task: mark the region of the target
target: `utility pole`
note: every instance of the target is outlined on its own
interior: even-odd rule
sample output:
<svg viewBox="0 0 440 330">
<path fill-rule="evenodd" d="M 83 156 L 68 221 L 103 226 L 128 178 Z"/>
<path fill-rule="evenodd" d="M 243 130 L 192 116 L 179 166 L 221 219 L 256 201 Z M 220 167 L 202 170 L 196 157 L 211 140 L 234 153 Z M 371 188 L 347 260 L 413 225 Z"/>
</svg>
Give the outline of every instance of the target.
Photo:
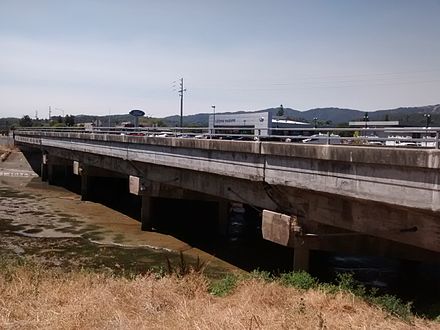
<svg viewBox="0 0 440 330">
<path fill-rule="evenodd" d="M 48 119 L 50 123 L 51 117 L 51 106 L 49 106 L 49 118 Z"/>
<path fill-rule="evenodd" d="M 184 92 L 186 92 L 186 89 L 184 89 L 184 80 L 182 77 L 180 80 L 180 87 L 179 91 L 180 101 L 180 128 L 184 127 L 183 126 L 183 106 Z"/>
</svg>

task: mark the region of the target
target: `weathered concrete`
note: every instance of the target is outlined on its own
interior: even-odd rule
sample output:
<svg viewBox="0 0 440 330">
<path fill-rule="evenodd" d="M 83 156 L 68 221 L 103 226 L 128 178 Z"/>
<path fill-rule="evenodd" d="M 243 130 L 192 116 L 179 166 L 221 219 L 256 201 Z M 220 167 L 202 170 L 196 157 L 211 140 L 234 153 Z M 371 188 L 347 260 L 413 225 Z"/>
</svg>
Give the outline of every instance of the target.
<svg viewBox="0 0 440 330">
<path fill-rule="evenodd" d="M 303 223 L 319 223 L 396 241 L 434 251 L 440 252 L 440 174 L 439 170 L 440 154 L 439 150 L 428 150 L 321 145 L 284 144 L 280 143 L 158 138 L 96 134 L 30 131 L 16 133 L 16 141 L 20 144 L 36 147 L 58 156 L 120 173 L 141 177 L 145 180 L 205 193 L 218 197 L 245 203 L 295 216 Z"/>
<path fill-rule="evenodd" d="M 412 260 L 430 262 L 439 262 L 439 254 L 432 251 L 417 248 L 404 244 L 400 244 L 392 241 L 350 231 L 339 228 L 324 225 L 309 221 L 301 226 L 296 218 L 285 214 L 264 210 L 262 218 L 262 230 L 263 238 L 278 244 L 303 251 L 304 253 L 297 251 L 297 269 L 305 269 L 306 265 L 305 260 L 306 250 L 315 250 L 337 252 L 362 255 L 373 255 Z"/>
</svg>

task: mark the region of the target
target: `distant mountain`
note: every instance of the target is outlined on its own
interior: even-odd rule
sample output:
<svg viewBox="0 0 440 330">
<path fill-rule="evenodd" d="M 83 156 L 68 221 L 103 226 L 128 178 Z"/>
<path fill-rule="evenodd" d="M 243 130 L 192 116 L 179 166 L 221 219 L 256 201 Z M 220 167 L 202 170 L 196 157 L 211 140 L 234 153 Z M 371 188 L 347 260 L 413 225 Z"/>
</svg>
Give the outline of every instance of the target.
<svg viewBox="0 0 440 330">
<path fill-rule="evenodd" d="M 319 121 L 328 122 L 332 124 L 338 124 L 363 118 L 365 112 L 359 111 L 359 110 L 336 108 L 314 108 L 316 109 L 311 109 L 303 112 L 302 115 L 305 120 L 311 122 L 316 117 Z"/>
<path fill-rule="evenodd" d="M 436 104 L 438 105 L 433 105 L 417 107 L 402 107 L 394 109 L 388 110 L 381 110 L 369 113 L 369 118 L 372 120 L 399 120 L 401 125 L 410 126 L 424 126 L 426 123 L 426 119 L 425 114 L 429 114 L 431 116 L 431 120 L 432 126 L 440 126 L 440 104 Z"/>
<path fill-rule="evenodd" d="M 387 110 L 368 111 L 369 121 L 376 120 L 385 121 L 398 120 L 402 125 L 411 126 L 424 126 L 426 122 L 425 114 L 430 114 L 432 126 L 440 126 L 440 104 L 427 106 L 399 108 Z M 284 108 L 284 116 L 294 120 L 309 122 L 313 122 L 315 117 L 323 125 L 334 126 L 344 124 L 348 124 L 349 121 L 362 121 L 366 112 L 358 110 L 329 107 L 330 108 L 317 108 L 304 111 L 300 111 L 289 108 Z M 190 125 L 207 127 L 209 115 L 213 113 L 201 113 L 199 114 L 184 116 L 184 124 L 190 126 Z M 163 117 L 163 121 L 170 126 L 178 126 L 180 122 L 180 116 Z M 280 109 L 278 108 L 269 108 L 255 111 L 248 111 L 254 113 L 270 111 L 275 116 Z M 225 112 L 217 114 L 238 114 L 246 112 L 244 111 L 239 111 L 235 112 Z"/>
</svg>

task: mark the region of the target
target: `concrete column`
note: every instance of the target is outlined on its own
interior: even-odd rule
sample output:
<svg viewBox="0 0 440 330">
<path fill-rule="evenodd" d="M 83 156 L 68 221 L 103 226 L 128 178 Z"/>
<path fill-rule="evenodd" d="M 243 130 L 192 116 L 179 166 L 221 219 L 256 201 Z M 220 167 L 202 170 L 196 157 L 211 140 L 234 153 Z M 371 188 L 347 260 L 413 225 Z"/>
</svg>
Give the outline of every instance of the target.
<svg viewBox="0 0 440 330">
<path fill-rule="evenodd" d="M 47 155 L 43 153 L 42 156 L 40 171 L 41 179 L 44 183 L 45 182 L 48 180 L 48 170 L 47 159 Z"/>
<path fill-rule="evenodd" d="M 41 174 L 41 180 L 44 182 L 48 181 L 48 165 L 43 163 L 41 163 L 40 176 Z"/>
<path fill-rule="evenodd" d="M 67 185 L 69 184 L 71 178 L 72 168 L 72 167 L 67 165 L 63 165 L 63 176 L 64 184 Z"/>
<path fill-rule="evenodd" d="M 296 247 L 298 248 L 294 248 L 294 261 L 293 270 L 295 271 L 299 271 L 303 270 L 304 271 L 308 271 L 309 269 L 309 264 L 310 250 L 306 248 L 302 248 Z"/>
<path fill-rule="evenodd" d="M 55 165 L 53 163 L 49 162 L 47 164 L 47 181 L 49 185 L 53 185 L 55 182 Z"/>
<path fill-rule="evenodd" d="M 91 184 L 90 180 L 91 178 L 84 169 L 81 173 L 81 199 L 82 201 L 86 201 L 90 200 L 90 194 Z"/>
<path fill-rule="evenodd" d="M 142 198 L 141 211 L 141 230 L 144 231 L 151 231 L 153 227 L 153 223 L 152 210 L 153 207 L 152 202 L 152 197 L 148 195 L 144 194 L 143 194 L 141 198 Z"/>
</svg>

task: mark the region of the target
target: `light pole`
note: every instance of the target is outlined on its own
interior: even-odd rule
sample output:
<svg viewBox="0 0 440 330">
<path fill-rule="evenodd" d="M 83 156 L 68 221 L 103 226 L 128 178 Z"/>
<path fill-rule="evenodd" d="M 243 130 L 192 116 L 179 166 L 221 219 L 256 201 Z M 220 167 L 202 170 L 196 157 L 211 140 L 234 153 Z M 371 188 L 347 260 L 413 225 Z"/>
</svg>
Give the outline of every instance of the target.
<svg viewBox="0 0 440 330">
<path fill-rule="evenodd" d="M 424 116 L 426 119 L 426 128 L 428 128 L 430 126 L 431 122 L 431 115 L 429 114 L 424 114 Z"/>
<path fill-rule="evenodd" d="M 368 113 L 365 113 L 364 118 L 365 124 L 365 128 L 368 128 L 368 122 L 369 120 Z"/>
<path fill-rule="evenodd" d="M 215 136 L 215 111 L 216 107 L 217 106 L 213 105 L 211 107 L 213 110 L 213 127 L 212 132 Z"/>
<path fill-rule="evenodd" d="M 317 122 L 318 118 L 316 116 L 314 119 L 313 117 L 314 125 L 315 130 L 317 127 Z"/>
</svg>

